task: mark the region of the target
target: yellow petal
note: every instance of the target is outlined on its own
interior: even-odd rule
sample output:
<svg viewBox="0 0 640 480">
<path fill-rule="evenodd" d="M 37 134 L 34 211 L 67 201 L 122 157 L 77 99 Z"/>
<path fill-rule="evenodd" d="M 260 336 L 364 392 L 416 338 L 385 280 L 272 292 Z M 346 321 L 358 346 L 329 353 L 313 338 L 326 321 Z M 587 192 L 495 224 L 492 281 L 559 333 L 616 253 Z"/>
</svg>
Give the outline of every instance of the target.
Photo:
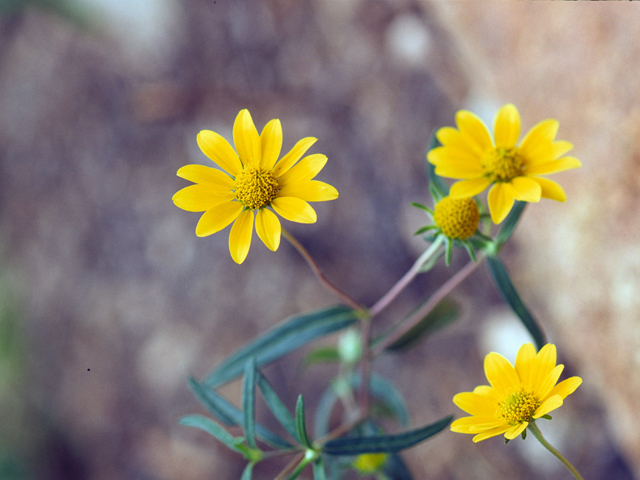
<svg viewBox="0 0 640 480">
<path fill-rule="evenodd" d="M 281 123 L 279 119 L 273 119 L 266 124 L 260 136 L 262 156 L 261 161 L 261 166 L 268 171 L 272 170 L 281 152 L 283 137 Z"/>
<path fill-rule="evenodd" d="M 473 439 L 473 443 L 477 443 L 484 440 L 504 433 L 511 428 L 510 424 L 503 425 L 477 435 Z"/>
<path fill-rule="evenodd" d="M 490 398 L 470 392 L 463 392 L 454 396 L 453 401 L 459 408 L 472 415 L 489 416 L 494 415 L 497 408 L 496 402 Z"/>
<path fill-rule="evenodd" d="M 482 153 L 494 146 L 489 132 L 483 121 L 476 115 L 471 112 L 463 110 L 456 113 L 456 122 L 461 132 L 465 137 L 469 138 L 474 146 L 476 151 Z"/>
<path fill-rule="evenodd" d="M 281 176 L 278 180 L 281 189 L 290 184 L 309 181 L 313 178 L 323 169 L 327 162 L 327 156 L 320 154 L 314 154 L 306 157 L 301 160 L 295 165 Z"/>
<path fill-rule="evenodd" d="M 215 132 L 208 130 L 203 130 L 198 133 L 197 138 L 198 145 L 204 154 L 221 168 L 235 177 L 241 172 L 242 166 L 238 156 L 226 139 Z"/>
<path fill-rule="evenodd" d="M 459 433 L 468 433 L 466 434 L 478 433 L 484 431 L 489 430 L 504 424 L 504 420 L 498 420 L 494 417 L 484 417 L 473 416 L 469 417 L 465 417 L 455 420 L 451 425 L 451 431 Z"/>
<path fill-rule="evenodd" d="M 555 396 L 550 397 L 539 406 L 534 413 L 533 418 L 537 419 L 560 407 L 563 403 L 563 399 L 558 395 L 553 395 Z"/>
<path fill-rule="evenodd" d="M 256 215 L 256 231 L 259 237 L 268 248 L 273 251 L 277 250 L 279 246 L 281 237 L 281 226 L 280 222 L 275 214 L 265 208 L 261 208 Z"/>
<path fill-rule="evenodd" d="M 568 379 L 564 380 L 556 385 L 549 394 L 549 397 L 557 395 L 564 399 L 570 394 L 574 392 L 582 382 L 582 378 L 575 376 Z"/>
<path fill-rule="evenodd" d="M 552 159 L 556 159 L 573 149 L 573 145 L 567 141 L 557 141 L 552 144 Z"/>
<path fill-rule="evenodd" d="M 553 151 L 552 145 L 558 130 L 559 124 L 557 120 L 552 119 L 548 119 L 540 122 L 533 127 L 529 131 L 525 136 L 518 150 L 520 154 L 528 158 L 535 158 Z"/>
<path fill-rule="evenodd" d="M 541 186 L 541 197 L 563 202 L 566 200 L 566 194 L 561 186 L 557 183 L 551 180 L 541 177 L 530 177 L 535 181 Z"/>
<path fill-rule="evenodd" d="M 531 372 L 531 381 L 534 392 L 539 392 L 542 384 L 546 379 L 547 377 L 556 366 L 556 361 L 557 357 L 555 344 L 547 344 L 541 348 L 537 355 L 537 356 L 532 365 Z"/>
<path fill-rule="evenodd" d="M 460 181 L 453 184 L 450 190 L 450 196 L 454 198 L 459 198 L 470 197 L 479 194 L 492 183 L 487 179 L 483 177 L 474 179 Z"/>
<path fill-rule="evenodd" d="M 239 264 L 243 263 L 249 251 L 252 237 L 254 215 L 252 210 L 247 209 L 240 214 L 234 223 L 231 229 L 229 239 L 229 247 L 231 255 L 234 261 Z"/>
<path fill-rule="evenodd" d="M 195 183 L 207 184 L 212 186 L 218 194 L 223 195 L 229 193 L 229 191 L 233 189 L 234 183 L 232 178 L 228 175 L 220 170 L 202 165 L 194 164 L 181 167 L 177 172 L 177 176 Z"/>
<path fill-rule="evenodd" d="M 533 386 L 531 382 L 531 378 L 530 371 L 532 363 L 536 357 L 536 352 L 534 347 L 530 342 L 521 346 L 518 352 L 516 359 L 515 367 L 523 386 L 524 390 L 529 392 L 533 391 Z"/>
<path fill-rule="evenodd" d="M 514 195 L 511 186 L 507 183 L 496 183 L 489 192 L 487 199 L 492 219 L 495 224 L 498 224 L 504 220 L 513 206 L 514 202 Z"/>
<path fill-rule="evenodd" d="M 479 160 L 464 154 L 464 152 L 446 147 L 447 151 L 435 151 L 428 160 L 436 166 L 435 171 L 437 175 L 450 178 L 461 179 L 477 178 L 483 175 L 483 170 Z M 445 156 L 445 160 L 440 158 Z"/>
<path fill-rule="evenodd" d="M 273 174 L 275 177 L 279 177 L 295 164 L 318 139 L 311 137 L 305 137 L 297 142 L 295 146 L 284 156 L 277 162 L 273 170 Z"/>
<path fill-rule="evenodd" d="M 550 174 L 581 167 L 581 163 L 579 160 L 573 157 L 564 157 L 559 159 L 540 164 L 532 165 L 534 166 L 528 165 L 525 168 L 525 175 L 539 175 Z"/>
<path fill-rule="evenodd" d="M 516 200 L 528 202 L 539 202 L 541 197 L 541 185 L 532 179 L 527 177 L 515 177 L 509 182 L 511 185 L 514 197 Z"/>
<path fill-rule="evenodd" d="M 463 134 L 461 131 L 451 127 L 443 127 L 438 130 L 436 136 L 442 145 L 447 148 L 454 148 L 465 153 L 463 154 L 478 158 L 483 155 L 486 149 L 479 147 L 474 138 L 468 135 Z"/>
<path fill-rule="evenodd" d="M 230 202 L 235 198 L 234 194 L 230 193 L 226 195 L 221 195 L 209 185 L 203 184 L 195 184 L 184 188 L 178 191 L 172 198 L 175 205 L 184 210 L 194 212 L 203 212 L 221 203 Z"/>
<path fill-rule="evenodd" d="M 498 353 L 492 352 L 485 356 L 484 367 L 485 375 L 494 389 L 506 396 L 508 394 L 520 388 L 521 383 L 516 371 L 507 359 Z"/>
<path fill-rule="evenodd" d="M 205 212 L 201 217 L 196 228 L 196 235 L 201 237 L 213 234 L 223 229 L 238 217 L 243 208 L 242 203 L 233 201 L 235 202 L 226 202 L 215 206 Z"/>
<path fill-rule="evenodd" d="M 537 388 L 538 389 L 534 391 L 534 395 L 539 399 L 544 399 L 549 395 L 553 388 L 556 384 L 565 366 L 561 364 L 555 367 L 547 376 L 547 377 L 538 384 Z"/>
<path fill-rule="evenodd" d="M 315 211 L 306 201 L 293 197 L 278 197 L 271 202 L 272 208 L 281 216 L 285 219 L 299 223 L 315 223 L 317 220 L 317 216 Z"/>
<path fill-rule="evenodd" d="M 498 148 L 512 149 L 516 144 L 520 134 L 520 116 L 516 108 L 513 104 L 508 104 L 500 108 L 496 117 L 494 127 L 495 146 Z"/>
<path fill-rule="evenodd" d="M 251 167 L 256 168 L 260 165 L 261 159 L 261 145 L 260 138 L 257 131 L 250 114 L 247 109 L 243 109 L 239 113 L 234 123 L 233 132 L 234 143 L 241 161 L 245 168 Z"/>
<path fill-rule="evenodd" d="M 529 423 L 530 422 L 523 422 L 519 424 L 512 427 L 506 432 L 505 433 L 505 438 L 509 440 L 512 440 L 518 437 L 527 427 Z"/>
<path fill-rule="evenodd" d="M 291 184 L 290 184 L 280 190 L 278 196 L 289 197 L 296 197 L 306 201 L 312 202 L 329 201 L 338 198 L 338 191 L 332 186 L 323 182 L 315 180 Z"/>
</svg>

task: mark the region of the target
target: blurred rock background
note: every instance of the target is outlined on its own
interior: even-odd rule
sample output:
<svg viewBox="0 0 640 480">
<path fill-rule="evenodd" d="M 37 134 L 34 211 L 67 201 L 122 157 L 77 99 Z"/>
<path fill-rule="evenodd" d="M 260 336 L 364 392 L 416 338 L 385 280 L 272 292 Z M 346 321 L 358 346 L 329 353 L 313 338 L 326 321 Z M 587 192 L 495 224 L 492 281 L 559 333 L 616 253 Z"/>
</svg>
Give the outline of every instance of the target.
<svg viewBox="0 0 640 480">
<path fill-rule="evenodd" d="M 572 141 L 584 168 L 554 176 L 569 193 L 566 205 L 547 201 L 529 207 L 515 238 L 502 255 L 523 295 L 557 347 L 567 375 L 582 375 L 584 384 L 542 430 L 589 479 L 634 479 L 640 471 L 640 299 L 639 203 L 640 199 L 640 10 L 628 2 L 455 2 L 363 0 L 121 0 L 1 0 L 0 5 L 0 299 L 0 479 L 238 479 L 243 463 L 211 438 L 176 424 L 180 415 L 204 411 L 186 388 L 188 375 L 200 377 L 234 349 L 290 314 L 334 303 L 286 241 L 272 254 L 256 238 L 246 263 L 237 267 L 228 254 L 228 231 L 199 240 L 194 233 L 198 216 L 173 207 L 170 196 L 188 183 L 174 176 L 182 164 L 206 162 L 194 139 L 204 127 L 230 138 L 233 119 L 241 108 L 249 108 L 259 129 L 271 118 L 281 118 L 287 149 L 304 135 L 320 138 L 313 148 L 331 159 L 319 177 L 339 188 L 340 200 L 317 205 L 318 224 L 287 226 L 317 258 L 327 276 L 361 302 L 371 305 L 404 273 L 425 245 L 411 235 L 425 220 L 408 202 L 427 201 L 424 155 L 431 130 L 452 123 L 456 109 L 471 108 L 490 122 L 499 105 L 515 102 L 523 117 L 523 131 L 548 116 L 560 120 L 559 138 Z M 379 359 L 374 369 L 390 376 L 407 395 L 414 425 L 427 424 L 457 410 L 451 396 L 483 382 L 482 357 L 494 349 L 512 358 L 527 335 L 504 306 L 482 267 L 455 294 L 466 312 L 460 321 L 408 352 Z M 417 479 L 568 478 L 560 464 L 530 440 L 504 445 L 500 438 L 473 445 L 469 436 L 445 433 L 403 454 Z M 322 366 L 300 373 L 293 357 L 266 370 L 291 407 L 302 392 L 311 408 L 333 371 Z M 419 279 L 380 320 L 381 327 L 406 311 L 450 276 L 452 271 L 442 267 Z M 283 464 L 261 464 L 254 478 L 273 479 Z M 224 393 L 238 400 L 240 387 L 232 383 Z M 452 268 L 462 267 L 466 258 L 458 253 Z"/>
</svg>

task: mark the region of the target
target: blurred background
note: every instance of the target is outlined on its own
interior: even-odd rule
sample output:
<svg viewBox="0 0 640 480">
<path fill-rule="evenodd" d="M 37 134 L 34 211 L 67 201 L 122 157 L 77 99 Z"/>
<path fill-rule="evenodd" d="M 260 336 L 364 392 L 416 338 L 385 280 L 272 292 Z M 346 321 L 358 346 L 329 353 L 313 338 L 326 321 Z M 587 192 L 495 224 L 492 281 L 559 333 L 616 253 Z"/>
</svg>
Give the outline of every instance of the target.
<svg viewBox="0 0 640 480">
<path fill-rule="evenodd" d="M 309 249 L 329 278 L 359 301 L 371 306 L 406 270 L 426 245 L 412 234 L 426 219 L 409 202 L 428 202 L 425 155 L 432 129 L 452 123 L 459 108 L 471 109 L 490 123 L 498 107 L 512 101 L 521 111 L 524 131 L 546 117 L 560 120 L 559 139 L 571 141 L 583 168 L 554 176 L 568 191 L 566 204 L 545 201 L 529 206 L 512 242 L 501 255 L 526 301 L 556 345 L 567 376 L 580 375 L 585 382 L 541 429 L 588 479 L 632 480 L 640 475 L 640 143 L 640 9 L 631 2 L 435 2 L 409 0 L 0 0 L 0 480 L 238 479 L 244 462 L 205 434 L 175 424 L 180 415 L 205 412 L 186 387 L 187 376 L 202 377 L 226 355 L 288 315 L 337 302 L 317 282 L 296 252 L 286 242 L 273 254 L 256 239 L 244 265 L 235 265 L 228 254 L 228 231 L 198 239 L 194 232 L 199 215 L 177 209 L 171 195 L 188 184 L 174 175 L 180 165 L 208 162 L 195 143 L 197 131 L 210 128 L 229 139 L 236 112 L 248 107 L 259 130 L 271 118 L 280 118 L 284 131 L 284 152 L 303 136 L 319 137 L 311 152 L 328 154 L 329 162 L 319 177 L 338 188 L 340 199 L 315 205 L 319 220 L 315 225 L 284 225 Z M 483 383 L 482 358 L 493 349 L 512 359 L 527 333 L 503 304 L 483 266 L 453 294 L 463 309 L 462 319 L 406 352 L 381 357 L 373 367 L 406 394 L 414 427 L 460 411 L 450 402 L 453 395 Z M 474 445 L 470 436 L 445 432 L 402 455 L 417 479 L 568 479 L 563 466 L 530 439 L 504 445 L 500 437 Z M 328 366 L 299 371 L 295 355 L 266 369 L 267 375 L 292 409 L 300 392 L 311 409 L 334 371 Z M 442 265 L 418 279 L 378 321 L 378 329 L 400 318 L 467 261 L 458 251 L 449 270 Z M 277 462 L 258 466 L 254 479 L 272 479 L 283 465 Z M 237 402 L 241 387 L 235 382 L 222 391 Z"/>
</svg>

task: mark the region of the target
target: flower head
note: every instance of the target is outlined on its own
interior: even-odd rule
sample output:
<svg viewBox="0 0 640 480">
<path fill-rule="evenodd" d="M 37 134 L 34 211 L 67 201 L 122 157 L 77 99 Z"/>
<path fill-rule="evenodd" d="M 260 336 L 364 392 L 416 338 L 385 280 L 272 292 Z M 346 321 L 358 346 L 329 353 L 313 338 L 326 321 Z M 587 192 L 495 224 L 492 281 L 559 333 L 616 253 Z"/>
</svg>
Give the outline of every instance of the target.
<svg viewBox="0 0 640 480">
<path fill-rule="evenodd" d="M 471 198 L 455 198 L 448 196 L 439 201 L 435 206 L 433 216 L 434 224 L 439 227 L 443 234 L 451 239 L 456 239 L 465 240 L 473 235 L 477 229 L 480 218 L 479 210 L 475 201 Z"/>
<path fill-rule="evenodd" d="M 579 167 L 581 163 L 575 157 L 563 156 L 573 148 L 572 143 L 555 140 L 559 125 L 557 120 L 549 119 L 542 121 L 533 127 L 518 145 L 521 124 L 519 113 L 514 105 L 508 103 L 499 110 L 495 120 L 493 140 L 485 124 L 473 113 L 463 110 L 456 114 L 457 129 L 450 127 L 440 128 L 436 135 L 442 146 L 435 148 L 428 153 L 428 161 L 436 166 L 435 172 L 440 176 L 462 180 L 452 185 L 450 195 L 458 198 L 475 196 L 491 186 L 488 196 L 488 204 L 493 222 L 498 224 L 507 216 L 515 201 L 538 202 L 542 197 L 565 202 L 566 196 L 564 190 L 555 182 L 541 176 Z"/>
<path fill-rule="evenodd" d="M 197 136 L 198 145 L 205 155 L 223 170 L 200 165 L 186 165 L 178 170 L 177 175 L 196 184 L 178 191 L 172 198 L 177 207 L 194 212 L 204 212 L 196 226 L 197 236 L 208 236 L 223 229 L 233 222 L 229 238 L 230 253 L 234 261 L 240 264 L 244 261 L 249 251 L 255 217 L 255 228 L 259 237 L 270 250 L 275 251 L 279 246 L 281 235 L 281 225 L 274 211 L 285 219 L 300 223 L 314 223 L 318 217 L 308 202 L 326 201 L 338 198 L 338 192 L 333 186 L 313 179 L 322 169 L 328 160 L 323 154 L 312 154 L 300 159 L 317 139 L 311 137 L 303 138 L 285 155 L 278 161 L 282 144 L 282 130 L 280 121 L 276 119 L 269 121 L 259 135 L 248 110 L 244 109 L 239 112 L 233 127 L 233 135 L 236 152 L 223 137 L 213 131 L 203 130 Z"/>
<path fill-rule="evenodd" d="M 388 455 L 384 453 L 370 453 L 366 454 L 359 454 L 353 462 L 353 466 L 356 470 L 362 474 L 371 474 L 375 473 L 379 471 L 383 468 L 386 463 Z"/>
<path fill-rule="evenodd" d="M 490 352 L 485 358 L 484 367 L 486 376 L 491 386 L 482 385 L 475 388 L 473 392 L 463 392 L 454 396 L 453 401 L 460 408 L 473 416 L 460 418 L 452 423 L 451 430 L 459 433 L 476 434 L 472 441 L 477 442 L 502 434 L 509 440 L 514 439 L 526 429 L 530 422 L 544 416 L 562 405 L 564 398 L 575 391 L 582 382 L 582 378 L 575 376 L 564 380 L 556 385 L 564 366 L 556 364 L 556 347 L 552 344 L 547 344 L 536 354 L 533 345 L 529 343 L 523 345 L 519 350 L 514 368 L 509 361 L 500 354 Z"/>
</svg>

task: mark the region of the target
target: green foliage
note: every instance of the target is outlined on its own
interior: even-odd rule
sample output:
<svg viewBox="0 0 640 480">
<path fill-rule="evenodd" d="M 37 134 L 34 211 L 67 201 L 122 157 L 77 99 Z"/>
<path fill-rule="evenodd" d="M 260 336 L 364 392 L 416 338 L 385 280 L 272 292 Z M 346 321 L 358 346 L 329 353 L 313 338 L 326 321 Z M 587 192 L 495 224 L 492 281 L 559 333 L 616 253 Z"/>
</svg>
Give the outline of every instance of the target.
<svg viewBox="0 0 640 480">
<path fill-rule="evenodd" d="M 296 414 L 295 421 L 296 425 L 297 437 L 301 440 L 302 444 L 309 448 L 313 448 L 312 442 L 307 433 L 306 424 L 304 403 L 302 395 L 299 395 L 296 406 Z"/>
<path fill-rule="evenodd" d="M 493 257 L 489 256 L 487 259 L 490 273 L 495 283 L 503 297 L 531 335 L 536 345 L 538 350 L 546 344 L 546 340 L 544 335 L 533 316 L 528 310 L 515 288 L 511 280 L 505 267 L 498 257 Z"/>
<path fill-rule="evenodd" d="M 211 387 L 215 388 L 232 380 L 242 374 L 247 360 L 254 356 L 258 366 L 266 365 L 323 336 L 351 326 L 359 317 L 359 313 L 348 306 L 341 305 L 326 308 L 294 316 L 264 333 L 230 356 L 208 375 L 204 383 Z"/>
<path fill-rule="evenodd" d="M 243 382 L 243 423 L 248 444 L 253 448 L 257 448 L 255 440 L 255 394 L 256 372 L 256 362 L 255 357 L 251 357 L 247 362 Z"/>
<path fill-rule="evenodd" d="M 329 441 L 321 447 L 321 451 L 328 455 L 356 455 L 366 453 L 395 453 L 413 446 L 426 440 L 441 431 L 449 425 L 453 419 L 453 416 L 448 416 L 432 424 L 416 429 L 394 435 L 352 436 Z"/>
<path fill-rule="evenodd" d="M 409 416 L 407 407 L 403 396 L 390 381 L 379 375 L 371 373 L 369 389 L 372 396 L 383 405 L 398 422 L 405 428 L 409 423 Z M 362 382 L 360 374 L 355 374 L 352 379 L 352 385 L 354 390 L 358 390 Z"/>
<path fill-rule="evenodd" d="M 278 421 L 297 442 L 302 443 L 302 441 L 298 436 L 295 421 L 289 411 L 268 381 L 260 371 L 256 369 L 256 374 L 257 384 L 268 407 Z"/>
<path fill-rule="evenodd" d="M 498 248 L 508 241 L 515 229 L 528 202 L 516 201 L 515 204 L 502 225 L 502 227 L 496 239 L 497 245 L 498 243 Z"/>
</svg>

